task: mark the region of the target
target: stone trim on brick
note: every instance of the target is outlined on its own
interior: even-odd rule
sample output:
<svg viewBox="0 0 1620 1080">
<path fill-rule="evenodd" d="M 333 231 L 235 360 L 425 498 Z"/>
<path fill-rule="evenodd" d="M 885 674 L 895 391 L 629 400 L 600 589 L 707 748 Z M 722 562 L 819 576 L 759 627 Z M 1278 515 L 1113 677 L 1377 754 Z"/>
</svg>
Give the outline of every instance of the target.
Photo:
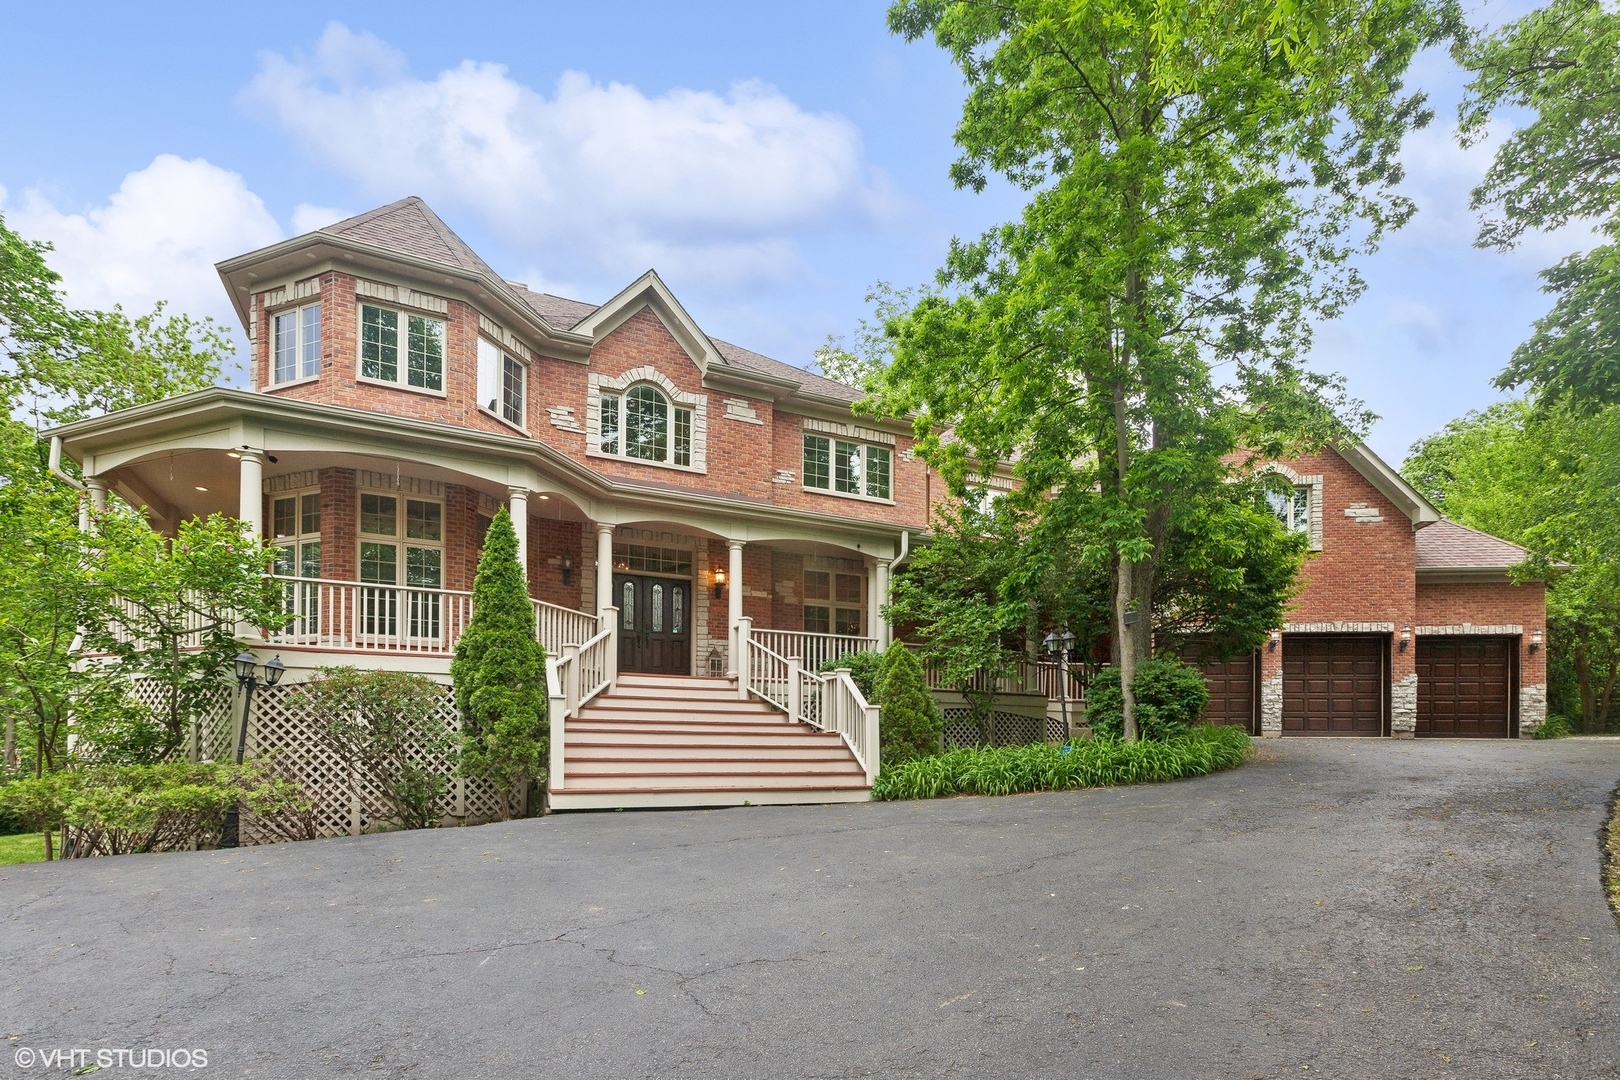
<svg viewBox="0 0 1620 1080">
<path fill-rule="evenodd" d="M 1285 623 L 1282 629 L 1284 633 L 1300 633 L 1371 634 L 1394 633 L 1395 625 L 1389 622 L 1336 622 L 1297 623 Z"/>
<path fill-rule="evenodd" d="M 1365 524 L 1380 523 L 1384 520 L 1381 511 L 1363 502 L 1356 502 L 1350 504 L 1343 512 L 1346 517 L 1356 522 Z"/>
<path fill-rule="evenodd" d="M 585 424 L 587 455 L 640 465 L 686 472 L 707 473 L 707 395 L 683 392 L 669 378 L 649 364 L 628 370 L 614 379 L 594 372 L 588 375 Z M 673 406 L 683 406 L 692 411 L 692 464 L 688 466 L 677 465 L 670 461 L 660 462 L 628 457 L 622 454 L 606 454 L 600 450 L 600 404 L 603 391 L 623 394 L 636 384 L 646 382 L 657 386 Z M 671 435 L 673 439 L 673 416 L 670 417 Z M 624 434 L 621 417 L 621 439 Z"/>
<path fill-rule="evenodd" d="M 1261 731 L 1262 737 L 1273 738 L 1282 736 L 1283 690 L 1283 678 L 1280 672 L 1274 676 L 1263 680 L 1260 689 Z"/>
<path fill-rule="evenodd" d="M 897 443 L 896 436 L 890 433 L 855 425 L 809 417 L 802 417 L 803 430 L 893 446 Z"/>
<path fill-rule="evenodd" d="M 1547 714 L 1547 693 L 1545 684 L 1521 685 L 1519 700 L 1519 733 L 1521 737 L 1529 737 L 1545 722 Z"/>
<path fill-rule="evenodd" d="M 502 326 L 480 312 L 477 315 L 479 331 L 493 343 L 514 354 L 527 363 L 533 360 L 531 352 L 525 344 Z"/>
<path fill-rule="evenodd" d="M 391 474 L 368 470 L 358 470 L 356 474 L 356 490 L 407 494 L 439 499 L 444 498 L 444 482 L 399 474 Z"/>
<path fill-rule="evenodd" d="M 294 282 L 290 285 L 267 291 L 263 295 L 263 306 L 268 312 L 283 306 L 302 303 L 303 301 L 321 296 L 321 276 L 317 275 Z"/>
<path fill-rule="evenodd" d="M 450 301 L 446 298 L 418 291 L 405 287 L 356 278 L 355 285 L 357 297 L 433 314 L 448 318 Z"/>
<path fill-rule="evenodd" d="M 763 422 L 754 408 L 745 399 L 733 398 L 723 398 L 724 409 L 723 418 L 730 420 L 763 426 Z"/>
<path fill-rule="evenodd" d="M 298 471 L 265 478 L 262 482 L 262 493 L 268 495 L 290 491 L 319 488 L 319 469 Z"/>
<path fill-rule="evenodd" d="M 1455 625 L 1429 626 L 1417 626 L 1414 631 L 1417 636 L 1523 636 L 1525 627 L 1517 624 L 1485 625 L 1464 623 Z"/>
<path fill-rule="evenodd" d="M 1390 735 L 1395 738 L 1412 738 L 1415 734 L 1417 711 L 1417 674 L 1413 672 L 1391 684 L 1390 701 Z"/>
<path fill-rule="evenodd" d="M 549 417 L 551 425 L 557 429 L 574 433 L 585 433 L 585 428 L 580 426 L 572 406 L 547 406 L 546 411 Z"/>
</svg>

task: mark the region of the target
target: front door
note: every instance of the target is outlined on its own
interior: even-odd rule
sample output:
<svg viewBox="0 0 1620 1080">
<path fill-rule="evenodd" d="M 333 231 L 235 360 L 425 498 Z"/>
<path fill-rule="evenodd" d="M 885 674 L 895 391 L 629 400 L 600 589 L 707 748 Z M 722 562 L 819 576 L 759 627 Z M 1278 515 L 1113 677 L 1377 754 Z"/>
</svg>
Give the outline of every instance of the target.
<svg viewBox="0 0 1620 1080">
<path fill-rule="evenodd" d="M 614 579 L 614 599 L 619 609 L 619 671 L 685 675 L 690 673 L 691 580 L 641 575 L 615 574 Z"/>
</svg>

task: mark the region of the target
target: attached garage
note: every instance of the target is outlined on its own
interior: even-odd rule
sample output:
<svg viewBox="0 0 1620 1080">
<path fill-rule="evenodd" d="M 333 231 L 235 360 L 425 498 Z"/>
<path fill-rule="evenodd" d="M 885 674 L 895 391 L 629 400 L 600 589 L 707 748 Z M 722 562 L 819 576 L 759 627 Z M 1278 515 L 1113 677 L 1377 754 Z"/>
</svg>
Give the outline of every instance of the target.
<svg viewBox="0 0 1620 1080">
<path fill-rule="evenodd" d="M 1504 637 L 1418 637 L 1415 654 L 1418 690 L 1416 732 L 1417 737 L 1506 738 L 1514 734 L 1513 695 L 1513 662 L 1517 652 L 1515 639 Z"/>
<path fill-rule="evenodd" d="M 1184 655 L 1185 660 L 1202 670 L 1209 692 L 1209 701 L 1204 720 L 1209 723 L 1241 727 L 1253 734 L 1258 734 L 1258 672 L 1254 654 L 1250 653 L 1225 660 L 1213 659 L 1200 659 L 1195 655 Z"/>
<path fill-rule="evenodd" d="M 1312 634 L 1283 636 L 1282 734 L 1286 736 L 1378 736 L 1384 735 L 1389 683 L 1387 675 L 1388 639 L 1378 636 Z"/>
</svg>

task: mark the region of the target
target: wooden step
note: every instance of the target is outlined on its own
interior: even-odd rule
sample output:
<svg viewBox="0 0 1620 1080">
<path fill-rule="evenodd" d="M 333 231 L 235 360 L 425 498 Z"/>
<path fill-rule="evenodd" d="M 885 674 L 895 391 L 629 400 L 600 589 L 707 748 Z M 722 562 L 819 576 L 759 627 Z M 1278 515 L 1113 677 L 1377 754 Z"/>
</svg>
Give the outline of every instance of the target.
<svg viewBox="0 0 1620 1080">
<path fill-rule="evenodd" d="M 729 690 L 736 693 L 737 679 L 722 677 L 650 675 L 639 673 L 620 673 L 615 680 L 620 687 L 648 688 L 670 688 L 684 690 Z"/>
<path fill-rule="evenodd" d="M 609 760 L 571 758 L 567 765 L 567 787 L 604 777 L 619 777 L 653 785 L 677 782 L 693 776 L 730 776 L 737 780 L 752 778 L 775 781 L 780 778 L 831 777 L 864 781 L 864 772 L 852 761 L 753 760 L 749 761 Z"/>
<path fill-rule="evenodd" d="M 691 721 L 675 719 L 613 720 L 587 718 L 566 722 L 566 739 L 595 733 L 624 735 L 683 734 L 697 738 L 722 740 L 732 737 L 755 735 L 776 738 L 797 735 L 830 735 L 837 740 L 837 734 L 819 732 L 804 725 L 783 720 L 774 722 L 769 720 Z"/>
<path fill-rule="evenodd" d="M 596 713 L 611 716 L 636 716 L 651 713 L 698 717 L 720 717 L 742 715 L 779 717 L 786 720 L 786 714 L 759 703 L 735 700 L 723 701 L 688 701 L 664 699 L 630 699 L 604 695 L 589 702 L 580 709 L 581 716 Z"/>
<path fill-rule="evenodd" d="M 553 811 L 644 809 L 681 809 L 784 805 L 813 805 L 870 802 L 870 791 L 863 787 L 768 789 L 738 788 L 724 785 L 713 789 L 627 789 L 580 791 L 564 789 L 548 793 L 549 806 Z"/>
<path fill-rule="evenodd" d="M 750 745 L 716 742 L 692 743 L 657 743 L 587 740 L 571 741 L 567 743 L 567 760 L 619 758 L 638 758 L 654 760 L 758 760 L 774 758 L 784 760 L 850 760 L 847 748 L 835 743 L 796 741 L 790 744 L 768 743 Z"/>
<path fill-rule="evenodd" d="M 713 791 L 726 790 L 739 793 L 749 792 L 839 789 L 865 789 L 864 774 L 856 772 L 846 776 L 832 775 L 803 776 L 797 775 L 774 776 L 713 774 L 663 775 L 652 777 L 609 776 L 569 778 L 561 793 L 611 792 L 625 794 L 677 791 Z"/>
</svg>

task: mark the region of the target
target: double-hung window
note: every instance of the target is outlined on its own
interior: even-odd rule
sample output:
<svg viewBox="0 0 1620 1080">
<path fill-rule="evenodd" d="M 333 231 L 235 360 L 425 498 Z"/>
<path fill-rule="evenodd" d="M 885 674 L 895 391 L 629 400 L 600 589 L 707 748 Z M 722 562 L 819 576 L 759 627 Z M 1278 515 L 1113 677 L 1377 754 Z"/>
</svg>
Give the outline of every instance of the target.
<svg viewBox="0 0 1620 1080">
<path fill-rule="evenodd" d="M 321 304 L 316 303 L 272 314 L 272 383 L 279 384 L 319 376 L 321 354 Z"/>
<path fill-rule="evenodd" d="M 438 639 L 441 635 L 441 595 L 443 560 L 443 508 L 440 502 L 368 493 L 359 495 L 359 576 L 362 583 L 361 630 L 366 637 L 389 638 L 400 636 L 402 617 L 404 635 L 412 639 Z"/>
<path fill-rule="evenodd" d="M 367 304 L 361 304 L 360 374 L 362 378 L 435 392 L 444 391 L 445 322 L 439 319 Z"/>
<path fill-rule="evenodd" d="M 478 402 L 480 407 L 515 426 L 523 427 L 526 377 L 526 366 L 491 342 L 481 337 L 478 341 Z"/>
<path fill-rule="evenodd" d="M 887 447 L 833 439 L 826 436 L 805 434 L 803 451 L 803 483 L 806 488 L 886 500 L 891 499 L 891 450 Z"/>
<path fill-rule="evenodd" d="M 673 405 L 655 386 L 640 384 L 632 387 L 623 394 L 601 393 L 599 408 L 599 445 L 601 453 L 639 460 L 690 467 L 692 462 L 693 432 L 692 410 Z"/>
<path fill-rule="evenodd" d="M 278 578 L 289 579 L 317 579 L 321 577 L 321 495 L 317 492 L 276 497 L 271 503 L 273 543 L 275 551 L 273 572 Z M 295 637 L 315 636 L 320 630 L 319 588 L 316 584 L 293 580 L 285 580 L 283 584 L 283 612 L 292 618 L 284 632 Z"/>
</svg>

